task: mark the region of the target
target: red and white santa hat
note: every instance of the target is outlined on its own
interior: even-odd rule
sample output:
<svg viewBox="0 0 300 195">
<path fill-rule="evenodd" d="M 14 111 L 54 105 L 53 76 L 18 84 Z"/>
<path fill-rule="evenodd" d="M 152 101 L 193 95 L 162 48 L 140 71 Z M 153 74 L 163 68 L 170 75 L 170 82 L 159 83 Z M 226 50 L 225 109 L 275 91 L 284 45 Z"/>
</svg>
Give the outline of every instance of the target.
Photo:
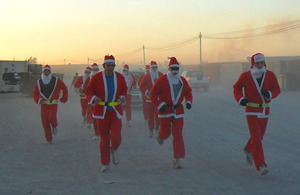
<svg viewBox="0 0 300 195">
<path fill-rule="evenodd" d="M 86 67 L 85 71 L 87 71 L 91 72 L 92 70 L 92 68 L 88 66 L 89 67 Z"/>
<path fill-rule="evenodd" d="M 123 70 L 125 70 L 129 71 L 129 65 L 125 64 L 123 68 Z"/>
<path fill-rule="evenodd" d="M 150 63 L 150 67 L 158 67 L 157 63 L 155 62 L 157 61 L 151 61 Z"/>
<path fill-rule="evenodd" d="M 176 58 L 174 57 L 167 57 L 170 59 L 169 66 L 170 67 L 178 67 L 179 69 L 180 66 Z"/>
<path fill-rule="evenodd" d="M 115 59 L 113 55 L 105 55 L 104 59 L 104 63 L 110 62 L 115 63 Z"/>
<path fill-rule="evenodd" d="M 48 64 L 44 66 L 43 71 L 46 70 L 50 70 L 51 72 L 51 68 Z"/>
<path fill-rule="evenodd" d="M 98 67 L 97 63 L 93 63 L 92 65 L 92 69 L 99 69 L 99 65 Z"/>
<path fill-rule="evenodd" d="M 145 69 L 147 70 L 145 71 L 150 70 L 150 65 L 146 65 Z"/>
<path fill-rule="evenodd" d="M 258 62 L 265 62 L 265 57 L 264 56 L 262 53 L 258 53 L 254 54 L 251 58 L 251 68 L 253 68 L 254 63 Z M 267 65 L 264 63 L 264 67 L 265 66 Z"/>
</svg>

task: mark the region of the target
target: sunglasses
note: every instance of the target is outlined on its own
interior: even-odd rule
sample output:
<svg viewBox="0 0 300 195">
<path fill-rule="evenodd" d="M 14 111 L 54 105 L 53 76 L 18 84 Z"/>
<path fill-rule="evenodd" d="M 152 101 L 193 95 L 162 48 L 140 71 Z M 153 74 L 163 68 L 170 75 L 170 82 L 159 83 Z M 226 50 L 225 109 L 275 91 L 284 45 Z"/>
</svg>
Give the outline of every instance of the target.
<svg viewBox="0 0 300 195">
<path fill-rule="evenodd" d="M 170 67 L 171 70 L 179 70 L 179 67 Z"/>
</svg>

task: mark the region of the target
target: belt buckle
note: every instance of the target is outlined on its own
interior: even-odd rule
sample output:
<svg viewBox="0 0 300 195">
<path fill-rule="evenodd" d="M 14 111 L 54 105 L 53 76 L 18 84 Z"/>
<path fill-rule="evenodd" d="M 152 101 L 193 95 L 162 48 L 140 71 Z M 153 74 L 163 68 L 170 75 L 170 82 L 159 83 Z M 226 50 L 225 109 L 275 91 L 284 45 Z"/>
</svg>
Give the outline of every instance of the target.
<svg viewBox="0 0 300 195">
<path fill-rule="evenodd" d="M 105 102 L 105 106 L 108 106 L 109 102 Z"/>
<path fill-rule="evenodd" d="M 173 114 L 176 114 L 176 108 L 173 106 L 172 108 Z"/>
</svg>

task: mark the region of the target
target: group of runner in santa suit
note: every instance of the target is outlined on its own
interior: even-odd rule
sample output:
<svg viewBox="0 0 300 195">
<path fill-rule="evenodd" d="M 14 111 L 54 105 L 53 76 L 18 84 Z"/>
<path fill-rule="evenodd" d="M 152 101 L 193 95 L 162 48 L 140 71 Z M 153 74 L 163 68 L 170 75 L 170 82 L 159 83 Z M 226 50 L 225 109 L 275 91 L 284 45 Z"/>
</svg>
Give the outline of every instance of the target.
<svg viewBox="0 0 300 195">
<path fill-rule="evenodd" d="M 79 91 L 81 109 L 81 113 L 83 118 L 83 124 L 90 128 L 92 124 L 94 128 L 94 140 L 100 138 L 101 172 L 107 172 L 110 168 L 110 162 L 116 165 L 119 163 L 118 149 L 121 144 L 122 136 L 121 136 L 123 109 L 125 109 L 126 117 L 126 126 L 131 128 L 131 90 L 137 87 L 134 76 L 130 74 L 129 66 L 125 63 L 122 73 L 114 71 L 116 65 L 114 56 L 110 55 L 104 56 L 103 71 L 99 72 L 99 67 L 96 63 L 84 70 L 84 74 L 77 79 L 74 85 Z M 149 137 L 153 137 L 153 132 L 155 132 L 157 137 L 157 141 L 161 146 L 172 133 L 173 137 L 173 159 L 172 164 L 175 169 L 182 169 L 180 158 L 181 159 L 185 158 L 185 149 L 182 133 L 184 121 L 184 107 L 188 110 L 192 108 L 193 97 L 192 90 L 185 78 L 179 75 L 180 65 L 175 57 L 171 57 L 169 63 L 168 70 L 166 74 L 161 73 L 156 62 L 152 61 L 146 67 L 145 73 L 137 83 L 143 95 L 143 107 L 144 119 L 148 119 Z M 265 161 L 261 142 L 266 129 L 268 118 L 270 101 L 280 93 L 280 89 L 274 73 L 266 69 L 265 59 L 263 54 L 258 53 L 252 56 L 251 67 L 250 71 L 242 73 L 239 79 L 233 87 L 234 97 L 239 104 L 246 107 L 247 120 L 250 133 L 250 138 L 244 149 L 247 163 L 251 165 L 254 161 L 255 166 L 262 176 L 269 172 Z M 56 117 L 57 113 L 57 101 L 66 102 L 68 97 L 67 89 L 64 83 L 58 78 L 51 76 L 51 70 L 50 66 L 46 65 L 43 70 L 42 77 L 36 84 L 33 95 L 35 102 L 41 106 L 42 123 L 44 128 L 46 140 L 52 144 L 52 133 L 56 134 L 58 125 Z M 63 93 L 62 97 L 59 96 L 61 89 Z"/>
</svg>

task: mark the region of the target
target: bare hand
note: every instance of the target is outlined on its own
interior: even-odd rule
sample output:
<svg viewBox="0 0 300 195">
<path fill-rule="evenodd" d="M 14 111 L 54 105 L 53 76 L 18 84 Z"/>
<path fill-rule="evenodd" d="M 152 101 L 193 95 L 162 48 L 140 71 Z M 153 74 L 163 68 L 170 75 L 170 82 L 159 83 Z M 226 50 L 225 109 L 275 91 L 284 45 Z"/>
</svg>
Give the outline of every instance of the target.
<svg viewBox="0 0 300 195">
<path fill-rule="evenodd" d="M 96 96 L 93 102 L 96 104 L 97 104 L 102 101 L 102 99 Z"/>
<path fill-rule="evenodd" d="M 118 101 L 119 102 L 123 104 L 127 103 L 126 102 L 126 98 L 122 96 L 122 97 L 119 98 Z"/>
</svg>

